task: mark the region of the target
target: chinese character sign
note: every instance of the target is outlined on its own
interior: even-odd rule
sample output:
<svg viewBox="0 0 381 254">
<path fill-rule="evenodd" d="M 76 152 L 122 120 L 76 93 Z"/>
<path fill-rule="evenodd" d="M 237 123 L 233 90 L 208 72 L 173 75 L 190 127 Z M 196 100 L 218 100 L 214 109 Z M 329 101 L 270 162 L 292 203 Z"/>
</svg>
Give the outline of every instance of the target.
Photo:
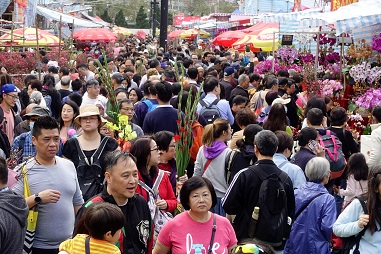
<svg viewBox="0 0 381 254">
<path fill-rule="evenodd" d="M 359 1 L 357 0 L 332 0 L 331 3 L 331 11 L 334 11 L 343 6 L 345 6 Z"/>
</svg>

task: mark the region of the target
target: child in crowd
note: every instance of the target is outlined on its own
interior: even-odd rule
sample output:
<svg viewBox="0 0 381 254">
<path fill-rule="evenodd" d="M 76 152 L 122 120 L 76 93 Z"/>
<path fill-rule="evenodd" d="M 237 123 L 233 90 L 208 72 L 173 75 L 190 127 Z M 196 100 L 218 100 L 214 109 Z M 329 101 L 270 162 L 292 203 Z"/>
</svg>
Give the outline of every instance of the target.
<svg viewBox="0 0 381 254">
<path fill-rule="evenodd" d="M 343 207 L 344 207 L 350 203 L 354 197 L 357 197 L 363 194 L 368 192 L 368 186 L 367 181 L 369 169 L 368 168 L 365 157 L 362 153 L 356 153 L 351 155 L 348 161 L 347 170 L 347 184 L 346 189 L 342 189 L 338 186 L 334 186 L 334 190 L 337 195 L 344 196 L 344 200 Z"/>
<path fill-rule="evenodd" d="M 109 203 L 104 202 L 100 203 L 94 203 L 88 208 L 83 218 L 85 227 L 88 230 L 88 234 L 77 234 L 73 239 L 69 239 L 61 243 L 59 247 L 60 253 L 58 254 L 84 254 L 88 253 L 95 254 L 119 254 L 121 253 L 118 247 L 112 244 L 118 241 L 123 225 L 124 227 L 125 220 L 124 215 L 118 206 Z"/>
</svg>

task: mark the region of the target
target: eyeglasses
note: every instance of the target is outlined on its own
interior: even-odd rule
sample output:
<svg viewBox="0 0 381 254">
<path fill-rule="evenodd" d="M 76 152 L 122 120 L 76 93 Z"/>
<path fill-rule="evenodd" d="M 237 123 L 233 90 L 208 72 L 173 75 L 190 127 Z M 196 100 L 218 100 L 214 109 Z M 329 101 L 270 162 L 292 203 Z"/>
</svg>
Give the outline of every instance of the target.
<svg viewBox="0 0 381 254">
<path fill-rule="evenodd" d="M 133 112 L 134 110 L 134 108 L 120 108 L 128 112 Z"/>
<path fill-rule="evenodd" d="M 17 100 L 20 98 L 16 95 L 6 94 L 8 96 L 12 97 L 13 100 Z"/>
<path fill-rule="evenodd" d="M 155 148 L 154 148 L 150 150 L 151 152 L 155 151 L 158 152 L 159 150 L 159 148 L 157 147 Z"/>
<path fill-rule="evenodd" d="M 93 121 L 98 120 L 98 117 L 96 116 L 90 116 L 88 117 L 81 117 L 81 121 L 82 120 L 87 122 L 88 120 L 89 122 Z"/>
</svg>

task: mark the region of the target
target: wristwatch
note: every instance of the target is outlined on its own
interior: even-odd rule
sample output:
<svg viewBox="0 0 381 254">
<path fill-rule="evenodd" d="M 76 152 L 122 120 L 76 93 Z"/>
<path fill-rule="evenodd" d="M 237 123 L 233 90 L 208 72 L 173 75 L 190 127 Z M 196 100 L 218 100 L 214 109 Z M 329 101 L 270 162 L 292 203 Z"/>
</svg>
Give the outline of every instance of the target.
<svg viewBox="0 0 381 254">
<path fill-rule="evenodd" d="M 34 200 L 36 204 L 40 204 L 42 200 L 38 193 L 34 195 L 36 196 L 35 197 Z"/>
</svg>

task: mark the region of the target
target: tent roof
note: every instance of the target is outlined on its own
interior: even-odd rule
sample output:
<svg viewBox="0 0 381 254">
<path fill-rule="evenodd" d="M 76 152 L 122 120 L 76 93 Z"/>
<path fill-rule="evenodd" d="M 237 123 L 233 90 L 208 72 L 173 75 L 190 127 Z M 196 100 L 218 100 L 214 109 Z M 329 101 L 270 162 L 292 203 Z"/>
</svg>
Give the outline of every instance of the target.
<svg viewBox="0 0 381 254">
<path fill-rule="evenodd" d="M 330 24 L 334 24 L 336 30 L 336 34 L 338 35 L 345 32 L 349 32 L 359 27 L 366 27 L 381 24 L 381 0 L 368 0 L 354 3 L 346 6 L 341 7 L 335 11 L 331 12 L 326 12 L 318 14 L 313 14 L 300 18 L 303 25 L 310 26 L 321 26 Z"/>
<path fill-rule="evenodd" d="M 102 25 L 100 24 L 85 20 L 85 19 L 78 18 L 53 10 L 44 7 L 38 6 L 37 7 L 37 13 L 46 17 L 50 19 L 60 21 L 60 17 L 62 17 L 62 22 L 67 23 L 73 23 L 73 19 L 74 20 L 74 24 L 75 26 L 88 27 L 102 27 Z"/>
</svg>

